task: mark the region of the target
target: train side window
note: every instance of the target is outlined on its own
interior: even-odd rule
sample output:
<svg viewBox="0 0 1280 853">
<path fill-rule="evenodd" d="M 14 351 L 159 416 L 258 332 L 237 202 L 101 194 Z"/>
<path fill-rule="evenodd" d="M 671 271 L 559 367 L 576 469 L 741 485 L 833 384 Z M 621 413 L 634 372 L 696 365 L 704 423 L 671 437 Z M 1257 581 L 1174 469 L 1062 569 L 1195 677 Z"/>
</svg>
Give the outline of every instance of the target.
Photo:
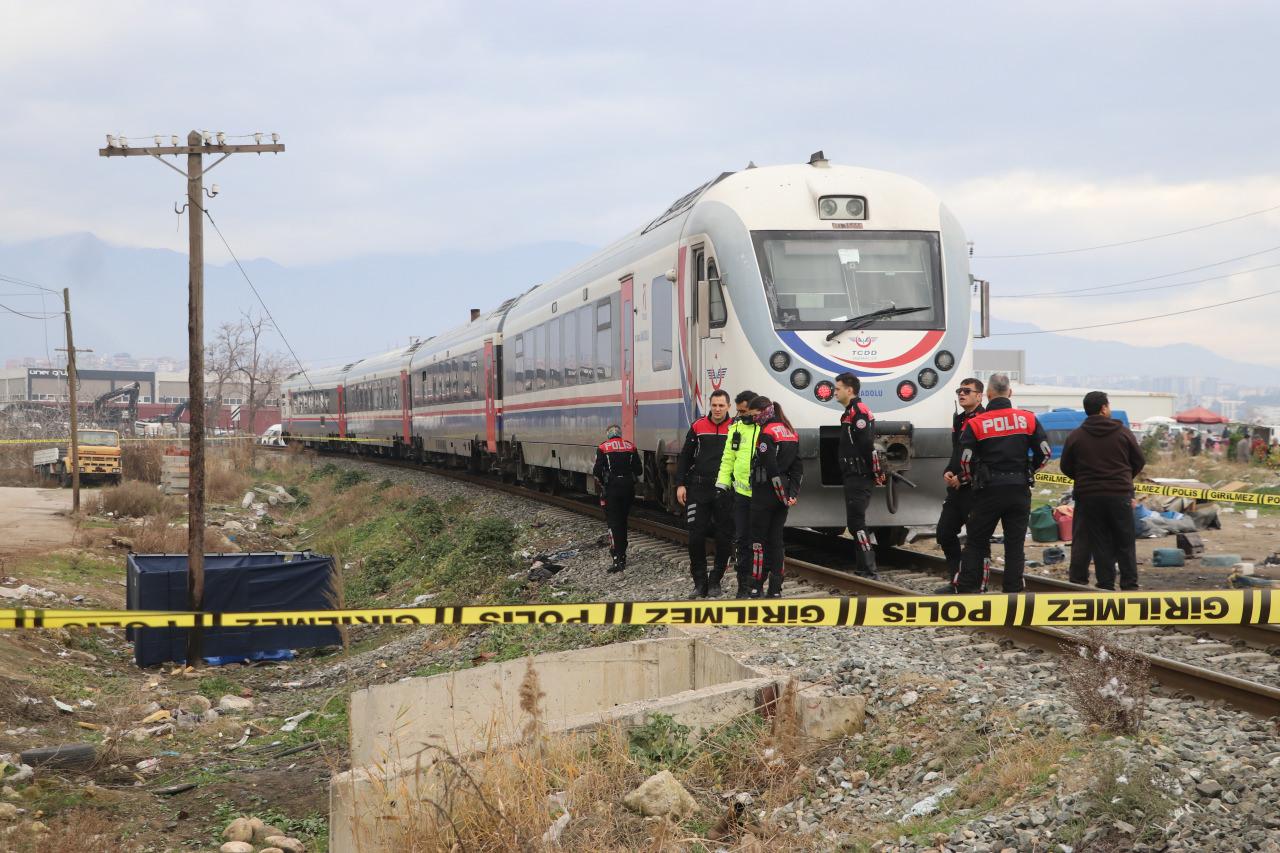
<svg viewBox="0 0 1280 853">
<path fill-rule="evenodd" d="M 671 369 L 673 362 L 672 321 L 672 284 L 664 274 L 653 279 L 651 286 L 651 333 L 650 337 L 652 370 L 656 372 Z"/>
<path fill-rule="evenodd" d="M 562 345 L 563 349 L 562 372 L 564 385 L 573 386 L 577 384 L 577 368 L 578 364 L 577 341 L 577 321 L 573 313 L 567 313 L 563 319 L 563 338 Z"/>
<path fill-rule="evenodd" d="M 580 384 L 588 384 L 594 381 L 595 308 L 591 304 L 576 310 L 578 330 L 578 365 Z"/>
<path fill-rule="evenodd" d="M 482 398 L 478 352 L 473 352 L 470 357 L 469 361 L 470 365 L 470 399 L 474 401 Z"/>
<path fill-rule="evenodd" d="M 707 261 L 707 278 L 709 290 L 709 324 L 711 328 L 723 328 L 727 323 L 727 309 L 722 282 L 720 278 L 714 258 Z"/>
<path fill-rule="evenodd" d="M 543 323 L 536 328 L 536 379 L 535 390 L 544 390 L 547 386 L 547 324 Z"/>
<path fill-rule="evenodd" d="M 561 350 L 561 318 L 557 317 L 548 322 L 548 387 L 562 387 L 561 374 L 562 355 Z"/>
<path fill-rule="evenodd" d="M 511 381 L 508 383 L 514 393 L 514 391 L 524 390 L 523 379 L 525 357 L 524 348 L 524 337 L 521 335 L 517 335 L 514 342 L 513 373 Z"/>
<path fill-rule="evenodd" d="M 613 378 L 614 353 L 616 352 L 617 336 L 612 333 L 612 304 L 608 298 L 596 303 L 596 338 L 595 369 L 597 382 Z"/>
</svg>

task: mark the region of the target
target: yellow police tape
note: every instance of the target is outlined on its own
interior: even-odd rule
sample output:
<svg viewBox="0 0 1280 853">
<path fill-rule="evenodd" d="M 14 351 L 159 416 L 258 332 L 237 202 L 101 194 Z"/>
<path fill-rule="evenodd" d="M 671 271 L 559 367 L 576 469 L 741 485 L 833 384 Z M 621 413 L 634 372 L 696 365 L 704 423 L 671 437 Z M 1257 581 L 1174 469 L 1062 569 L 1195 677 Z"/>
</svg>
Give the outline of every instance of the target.
<svg viewBox="0 0 1280 853">
<path fill-rule="evenodd" d="M 1096 626 L 1274 624 L 1280 620 L 1280 607 L 1273 610 L 1270 589 L 1252 590 L 1096 593 L 1019 593 L 1011 594 L 754 600 L 584 603 L 329 610 L 237 613 L 29 609 L 0 609 L 0 629 L 79 628 L 239 628 L 256 627 L 449 624 L 456 625 L 525 624 L 895 627 L 932 626 Z"/>
<path fill-rule="evenodd" d="M 1221 502 L 1243 503 L 1264 506 L 1280 506 L 1280 494 L 1263 494 L 1248 492 L 1236 492 L 1147 483 L 1134 483 L 1135 493 Z M 1073 486 L 1073 480 L 1061 474 L 1037 473 L 1035 477 L 1036 482 Z"/>
</svg>

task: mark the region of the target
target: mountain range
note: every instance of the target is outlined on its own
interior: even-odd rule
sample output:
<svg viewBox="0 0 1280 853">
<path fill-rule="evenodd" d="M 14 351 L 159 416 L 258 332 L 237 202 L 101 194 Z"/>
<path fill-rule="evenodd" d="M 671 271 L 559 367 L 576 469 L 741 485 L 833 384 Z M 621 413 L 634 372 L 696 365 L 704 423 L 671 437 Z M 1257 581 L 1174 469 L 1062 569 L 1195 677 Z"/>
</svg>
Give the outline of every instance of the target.
<svg viewBox="0 0 1280 853">
<path fill-rule="evenodd" d="M 488 309 L 585 259 L 594 248 L 571 242 L 547 242 L 482 250 L 367 255 L 318 265 L 285 266 L 264 258 L 246 261 L 243 267 L 298 356 L 308 364 L 349 359 L 403 345 L 413 336 L 426 337 L 467 321 L 469 308 Z M 114 246 L 86 232 L 0 246 L 0 274 L 25 279 L 57 290 L 70 286 L 77 344 L 100 353 L 128 352 L 136 356 L 168 355 L 182 360 L 186 352 L 187 255 L 169 250 Z M 982 349 L 1025 349 L 1029 375 L 1104 375 L 1213 377 L 1242 384 L 1279 385 L 1274 368 L 1229 359 L 1188 342 L 1142 347 L 1116 341 L 1091 341 L 1060 334 L 1013 334 L 980 342 Z M 263 313 L 250 287 L 233 263 L 206 266 L 206 333 L 209 338 L 220 323 L 237 320 L 242 310 Z M 47 330 L 49 351 L 63 343 L 60 317 L 43 323 L 0 311 L 0 360 L 45 354 Z M 23 295 L 26 289 L 0 280 L 0 304 L 32 314 L 41 312 L 40 300 Z M 993 318 L 993 333 L 1037 332 L 1036 326 Z M 48 296 L 43 310 L 58 310 L 57 298 Z"/>
</svg>

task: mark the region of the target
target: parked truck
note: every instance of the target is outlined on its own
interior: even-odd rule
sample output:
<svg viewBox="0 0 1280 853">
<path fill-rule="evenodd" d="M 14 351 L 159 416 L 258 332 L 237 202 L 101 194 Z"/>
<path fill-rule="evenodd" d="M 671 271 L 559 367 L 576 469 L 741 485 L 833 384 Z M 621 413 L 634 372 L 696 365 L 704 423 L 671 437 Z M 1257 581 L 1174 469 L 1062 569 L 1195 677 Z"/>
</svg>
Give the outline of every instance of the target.
<svg viewBox="0 0 1280 853">
<path fill-rule="evenodd" d="M 78 459 L 81 482 L 94 480 L 118 485 L 122 479 L 120 436 L 116 430 L 82 429 L 77 432 Z M 47 477 L 56 479 L 63 488 L 71 484 L 71 447 L 67 445 L 36 450 L 33 457 L 33 468 Z"/>
</svg>

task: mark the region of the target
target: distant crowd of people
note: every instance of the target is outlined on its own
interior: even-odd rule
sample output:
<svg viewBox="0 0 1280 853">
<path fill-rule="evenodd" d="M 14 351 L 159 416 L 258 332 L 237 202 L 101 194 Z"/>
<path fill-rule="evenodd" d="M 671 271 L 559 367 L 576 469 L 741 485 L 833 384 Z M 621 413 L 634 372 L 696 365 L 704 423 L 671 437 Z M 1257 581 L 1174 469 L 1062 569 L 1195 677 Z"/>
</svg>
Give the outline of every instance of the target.
<svg viewBox="0 0 1280 853">
<path fill-rule="evenodd" d="M 694 598 L 718 597 L 731 560 L 736 565 L 736 598 L 780 598 L 784 579 L 783 536 L 788 513 L 798 500 L 804 476 L 797 433 L 779 403 L 747 390 L 737 394 L 731 415 L 729 393 L 719 389 L 710 396 L 708 413 L 689 426 L 676 466 L 674 496 L 685 512 Z M 937 539 L 947 559 L 951 580 L 938 593 L 979 593 L 987 590 L 994 530 L 1002 528 L 1004 553 L 1003 592 L 1024 590 L 1025 543 L 1035 474 L 1051 459 L 1048 436 L 1033 412 L 1015 407 L 1009 376 L 997 372 L 987 381 L 965 378 L 956 390 L 957 411 L 953 419 L 951 456 L 943 474 L 946 492 L 937 526 Z M 1087 419 L 1066 439 L 1061 462 L 1063 473 L 1075 480 L 1076 509 L 1070 577 L 1074 582 L 1087 583 L 1091 561 L 1099 588 L 1128 590 L 1138 588 L 1133 509 L 1134 479 L 1145 467 L 1145 457 L 1133 433 L 1112 417 L 1107 394 L 1094 390 L 1082 399 Z M 876 445 L 875 416 L 860 396 L 860 378 L 846 371 L 835 378 L 835 397 L 841 405 L 838 454 L 855 575 L 878 578 L 875 552 L 865 518 L 872 491 L 887 480 Z M 643 466 L 636 446 L 613 424 L 598 447 L 593 471 L 610 534 L 611 572 L 625 572 L 627 561 L 627 522 Z M 712 563 L 708 565 L 708 540 L 714 544 Z"/>
</svg>

